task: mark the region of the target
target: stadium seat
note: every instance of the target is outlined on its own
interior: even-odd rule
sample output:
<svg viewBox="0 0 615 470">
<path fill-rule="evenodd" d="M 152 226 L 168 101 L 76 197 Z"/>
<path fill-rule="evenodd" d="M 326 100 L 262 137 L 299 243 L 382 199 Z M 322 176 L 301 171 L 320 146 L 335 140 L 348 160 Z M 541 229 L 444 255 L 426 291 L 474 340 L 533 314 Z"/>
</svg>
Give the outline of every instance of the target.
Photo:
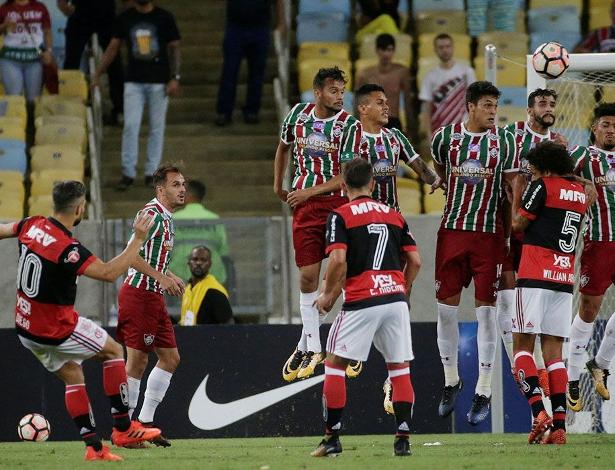
<svg viewBox="0 0 615 470">
<path fill-rule="evenodd" d="M 33 172 L 31 174 L 31 189 L 30 191 L 31 197 L 45 196 L 49 196 L 51 195 L 54 183 L 58 181 L 71 180 L 83 181 L 83 173 L 79 171 L 71 171 L 63 169 L 50 169 L 41 171 Z"/>
<path fill-rule="evenodd" d="M 424 185 L 424 209 L 426 214 L 442 214 L 446 203 L 446 198 L 442 190 L 437 190 L 432 194 L 428 194 L 431 189 L 428 185 Z"/>
<path fill-rule="evenodd" d="M 518 121 L 525 121 L 527 118 L 527 107 L 505 106 L 498 106 L 497 117 L 497 126 L 503 127 L 513 122 Z"/>
<path fill-rule="evenodd" d="M 85 153 L 87 141 L 86 130 L 84 126 L 78 126 L 66 124 L 46 124 L 36 129 L 35 144 L 37 145 L 50 144 L 62 144 L 73 145 Z"/>
<path fill-rule="evenodd" d="M 471 59 L 471 37 L 465 34 L 461 34 L 451 33 L 450 35 L 453 39 L 455 50 L 455 58 L 464 59 L 469 62 Z M 419 42 L 418 54 L 419 58 L 426 57 L 436 57 L 433 42 L 437 34 L 435 33 L 424 33 L 419 36 L 418 44 Z"/>
<path fill-rule="evenodd" d="M 31 196 L 28 201 L 29 210 L 28 211 L 28 215 L 31 216 L 37 215 L 48 216 L 53 213 L 53 201 L 52 196 L 48 195 L 42 195 L 40 196 Z"/>
<path fill-rule="evenodd" d="M 354 94 L 350 91 L 345 91 L 343 98 L 343 106 L 346 111 L 352 114 L 353 113 L 354 99 Z M 313 90 L 308 90 L 301 93 L 301 102 L 306 103 L 314 103 L 314 95 Z"/>
<path fill-rule="evenodd" d="M 524 87 L 498 87 L 501 93 L 499 100 L 499 106 L 511 106 L 522 107 L 527 106 L 527 89 Z"/>
<path fill-rule="evenodd" d="M 0 171 L 0 199 L 5 199 L 14 195 L 17 197 L 20 195 L 22 203 L 25 192 L 23 181 L 24 176 L 22 173 L 15 171 Z"/>
<path fill-rule="evenodd" d="M 393 61 L 409 67 L 412 61 L 412 37 L 407 34 L 395 34 L 396 49 Z M 377 57 L 375 46 L 377 35 L 368 35 L 363 40 L 360 47 L 360 58 L 365 59 Z"/>
<path fill-rule="evenodd" d="M 25 141 L 26 134 L 24 126 L 20 124 L 16 124 L 9 122 L 0 123 L 0 140 L 4 139 Z"/>
<path fill-rule="evenodd" d="M 25 100 L 24 96 L 0 96 L 0 116 L 19 117 L 23 119 L 24 127 L 27 118 L 27 114 Z"/>
<path fill-rule="evenodd" d="M 58 75 L 59 83 L 59 96 L 66 96 L 77 97 L 85 101 L 88 99 L 88 85 L 84 75 L 80 70 L 60 70 Z"/>
<path fill-rule="evenodd" d="M 413 0 L 412 4 L 414 13 L 437 10 L 464 11 L 464 0 Z"/>
<path fill-rule="evenodd" d="M 523 56 L 528 53 L 528 37 L 525 33 L 512 32 L 496 31 L 481 34 L 478 40 L 478 44 L 477 53 L 477 57 L 480 57 L 486 45 L 491 44 L 495 45 L 499 54 L 508 56 L 512 55 Z M 523 62 L 525 65 L 525 58 Z"/>
<path fill-rule="evenodd" d="M 45 96 L 41 96 L 36 102 L 35 109 L 35 117 L 50 115 L 65 115 L 81 117 L 85 122 L 87 110 L 80 98 L 55 95 L 49 95 Z"/>
<path fill-rule="evenodd" d="M 467 30 L 466 15 L 464 11 L 448 11 L 437 11 L 419 12 L 416 16 L 415 25 L 416 33 L 420 35 L 424 33 L 439 33 L 443 32 L 452 33 L 466 34 Z"/>
<path fill-rule="evenodd" d="M 589 30 L 593 30 L 609 26 L 611 25 L 610 12 L 610 6 L 604 7 L 597 6 L 595 7 L 590 7 L 589 12 Z"/>
<path fill-rule="evenodd" d="M 43 115 L 45 116 L 40 116 L 35 119 L 35 127 L 38 128 L 44 125 L 49 124 L 61 124 L 74 125 L 85 126 L 85 121 L 80 117 L 68 115 Z"/>
<path fill-rule="evenodd" d="M 305 14 L 297 16 L 297 25 L 296 40 L 299 45 L 305 42 L 344 42 L 348 41 L 348 32 L 349 20 L 343 13 L 328 13 L 324 15 Z"/>
<path fill-rule="evenodd" d="M 351 13 L 351 9 L 350 0 L 300 0 L 298 10 L 299 14 L 325 14 L 334 12 L 337 13 L 341 13 L 349 17 Z"/>
<path fill-rule="evenodd" d="M 583 5 L 583 0 L 530 0 L 529 5 L 530 9 L 544 8 L 566 6 L 571 6 L 577 8 L 578 12 L 582 11 Z"/>
<path fill-rule="evenodd" d="M 34 146 L 30 149 L 31 159 L 31 171 L 36 172 L 51 169 L 62 169 L 80 171 L 82 174 L 84 170 L 85 159 L 84 155 L 78 151 L 75 147 L 66 145 L 42 145 L 38 146 Z"/>
<path fill-rule="evenodd" d="M 24 203 L 25 197 L 25 189 L 23 183 L 20 182 L 19 185 L 10 187 L 4 186 L 0 182 L 0 199 L 7 202 L 11 202 L 22 209 Z"/>
<path fill-rule="evenodd" d="M 350 54 L 349 45 L 348 43 L 336 43 L 314 42 L 305 42 L 300 46 L 297 58 L 298 62 L 301 62 L 308 59 L 334 60 L 341 59 L 348 59 Z"/>
<path fill-rule="evenodd" d="M 14 199 L 0 197 L 0 220 L 8 221 L 12 221 L 19 220 L 23 218 L 23 204 L 17 204 Z"/>
<path fill-rule="evenodd" d="M 24 149 L 16 148 L 0 148 L 0 170 L 4 171 L 8 170 L 18 172 L 25 175 L 27 168 L 27 159 L 26 154 Z"/>
<path fill-rule="evenodd" d="M 568 7 L 546 8 L 532 9 L 528 11 L 528 30 L 530 33 L 543 32 L 551 32 L 557 34 L 557 32 L 575 32 L 580 34 L 580 24 L 578 10 L 574 7 Z"/>
<path fill-rule="evenodd" d="M 337 66 L 345 72 L 348 82 L 345 87 L 350 90 L 352 89 L 352 65 L 350 60 L 338 60 L 330 61 L 318 59 L 309 59 L 298 64 L 299 72 L 299 88 L 300 92 L 308 91 L 313 89 L 313 78 L 320 68 L 327 67 Z"/>
<path fill-rule="evenodd" d="M 509 59 L 513 61 L 499 59 L 497 62 L 497 85 L 503 87 L 521 87 L 525 86 L 526 80 L 526 70 L 525 68 L 526 60 L 525 56 L 513 56 Z M 484 57 L 477 56 L 474 61 L 474 66 L 476 74 L 478 80 L 484 80 L 485 74 Z"/>
<path fill-rule="evenodd" d="M 580 41 L 582 37 L 579 32 L 566 32 L 555 31 L 551 32 L 538 32 L 530 34 L 530 51 L 534 51 L 542 44 L 551 41 L 556 41 L 563 45 L 570 52 L 572 52 L 574 48 Z"/>
<path fill-rule="evenodd" d="M 398 179 L 398 186 L 397 190 L 398 194 L 398 200 L 401 212 L 403 216 L 412 215 L 417 215 L 421 213 L 421 196 L 420 191 L 414 188 L 401 186 L 399 184 L 400 179 Z"/>
<path fill-rule="evenodd" d="M 25 129 L 25 123 L 22 117 L 16 116 L 0 116 L 0 126 L 7 126 L 7 125 L 24 127 Z"/>
</svg>

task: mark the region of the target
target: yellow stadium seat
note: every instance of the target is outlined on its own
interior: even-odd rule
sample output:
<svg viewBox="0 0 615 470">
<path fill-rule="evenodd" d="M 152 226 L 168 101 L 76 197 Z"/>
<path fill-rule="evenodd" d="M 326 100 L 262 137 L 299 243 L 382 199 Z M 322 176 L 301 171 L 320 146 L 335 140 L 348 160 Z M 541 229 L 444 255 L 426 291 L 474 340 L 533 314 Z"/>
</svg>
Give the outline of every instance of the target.
<svg viewBox="0 0 615 470">
<path fill-rule="evenodd" d="M 8 123 L 4 124 L 0 124 L 0 140 L 7 139 L 13 140 L 17 140 L 25 142 L 25 128 L 22 126 Z"/>
<path fill-rule="evenodd" d="M 415 29 L 418 34 L 429 33 L 439 33 L 443 32 L 452 33 L 467 34 L 466 14 L 462 11 L 453 11 L 443 10 L 441 11 L 429 11 L 419 12 L 416 17 L 415 25 Z"/>
<path fill-rule="evenodd" d="M 525 107 L 507 106 L 499 106 L 497 113 L 497 126 L 503 127 L 513 122 L 518 121 L 525 121 L 527 118 L 527 110 Z"/>
<path fill-rule="evenodd" d="M 589 0 L 588 6 L 591 8 L 596 7 L 606 7 L 604 8 L 610 7 L 611 3 L 612 0 Z"/>
<path fill-rule="evenodd" d="M 62 169 L 78 171 L 82 173 L 84 172 L 85 157 L 78 149 L 73 146 L 65 145 L 38 145 L 30 148 L 31 158 L 31 170 L 34 172 L 51 169 Z"/>
<path fill-rule="evenodd" d="M 53 201 L 52 196 L 48 195 L 44 195 L 40 196 L 31 196 L 28 201 L 29 210 L 28 215 L 32 216 L 37 215 L 48 216 L 53 213 Z"/>
<path fill-rule="evenodd" d="M 31 197 L 46 196 L 51 196 L 54 183 L 59 181 L 72 180 L 83 181 L 83 172 L 79 171 L 56 169 L 31 172 L 31 180 L 32 184 L 30 193 Z"/>
<path fill-rule="evenodd" d="M 62 124 L 82 126 L 86 126 L 86 122 L 81 117 L 68 115 L 46 115 L 44 116 L 38 116 L 35 120 L 35 127 L 38 128 L 44 125 L 49 124 Z"/>
<path fill-rule="evenodd" d="M 409 67 L 412 60 L 412 37 L 407 34 L 395 34 L 396 49 L 393 61 Z M 360 59 L 374 58 L 377 57 L 376 50 L 376 41 L 377 35 L 368 35 L 363 40 L 360 47 Z"/>
<path fill-rule="evenodd" d="M 305 42 L 300 45 L 297 60 L 301 62 L 308 59 L 335 60 L 342 59 L 340 60 L 348 59 L 350 54 L 349 43 L 315 42 Z"/>
<path fill-rule="evenodd" d="M 79 98 L 55 95 L 51 95 L 47 96 L 42 96 L 37 100 L 35 108 L 35 117 L 51 115 L 66 115 L 80 117 L 85 121 L 87 112 L 86 108 Z"/>
<path fill-rule="evenodd" d="M 23 176 L 20 172 L 6 171 L 0 171 L 0 199 L 8 200 L 12 197 L 20 201 L 22 205 L 25 192 L 23 181 Z"/>
<path fill-rule="evenodd" d="M 530 9 L 555 7 L 572 6 L 576 7 L 580 15 L 582 11 L 583 5 L 583 0 L 530 0 L 529 5 Z"/>
<path fill-rule="evenodd" d="M 529 49 L 528 42 L 528 38 L 527 34 L 516 32 L 495 31 L 493 32 L 484 33 L 479 36 L 478 42 L 477 55 L 479 56 L 483 54 L 486 45 L 491 44 L 495 45 L 499 54 L 509 56 L 514 55 L 518 56 L 528 54 Z"/>
<path fill-rule="evenodd" d="M 352 90 L 352 65 L 350 60 L 334 60 L 330 61 L 318 59 L 309 59 L 299 63 L 299 88 L 300 92 L 309 91 L 313 89 L 313 81 L 314 77 L 320 68 L 337 66 L 345 72 L 348 81 L 346 85 L 346 90 Z"/>
<path fill-rule="evenodd" d="M 23 96 L 0 96 L 0 116 L 13 117 L 18 117 L 23 120 L 24 126 L 27 118 L 27 113 L 25 99 Z"/>
<path fill-rule="evenodd" d="M 429 195 L 430 187 L 426 185 L 424 187 L 424 208 L 426 214 L 442 214 L 443 212 L 446 201 L 446 197 L 443 191 L 439 189 L 434 192 L 435 193 Z"/>
<path fill-rule="evenodd" d="M 20 204 L 13 199 L 0 196 L 0 220 L 9 221 L 14 221 L 19 220 L 23 218 L 23 202 Z"/>
<path fill-rule="evenodd" d="M 497 62 L 497 85 L 503 87 L 524 87 L 526 82 L 525 56 L 514 56 L 509 58 L 513 61 L 499 59 Z M 477 56 L 474 61 L 476 75 L 478 80 L 484 80 L 485 75 L 484 58 L 483 56 Z"/>
<path fill-rule="evenodd" d="M 77 97 L 85 101 L 88 97 L 88 85 L 84 75 L 80 70 L 59 70 L 58 76 L 59 82 L 59 95 Z"/>
<path fill-rule="evenodd" d="M 604 7 L 597 6 L 589 8 L 589 29 L 593 30 L 609 26 L 611 25 L 610 6 Z"/>
<path fill-rule="evenodd" d="M 401 212 L 404 216 L 411 215 L 416 215 L 421 213 L 421 198 L 420 191 L 414 188 L 399 186 L 398 184 L 398 199 Z"/>
<path fill-rule="evenodd" d="M 64 124 L 46 124 L 36 129 L 35 145 L 54 144 L 72 145 L 84 152 L 85 154 L 87 140 L 86 139 L 86 131 L 83 126 L 79 126 Z"/>
<path fill-rule="evenodd" d="M 22 127 L 26 128 L 25 127 L 25 122 L 23 118 L 19 116 L 0 116 L 0 126 L 8 126 L 6 125 Z"/>
<path fill-rule="evenodd" d="M 455 51 L 455 57 L 461 59 L 467 60 L 469 62 L 471 59 L 471 37 L 465 34 L 450 34 L 453 40 Z M 419 58 L 428 57 L 436 57 L 434 49 L 434 40 L 438 33 L 424 33 L 419 36 L 419 47 L 418 52 Z"/>
<path fill-rule="evenodd" d="M 397 187 L 400 188 L 404 188 L 413 189 L 418 191 L 420 190 L 420 186 L 417 180 L 405 177 L 398 177 L 397 180 Z"/>
</svg>

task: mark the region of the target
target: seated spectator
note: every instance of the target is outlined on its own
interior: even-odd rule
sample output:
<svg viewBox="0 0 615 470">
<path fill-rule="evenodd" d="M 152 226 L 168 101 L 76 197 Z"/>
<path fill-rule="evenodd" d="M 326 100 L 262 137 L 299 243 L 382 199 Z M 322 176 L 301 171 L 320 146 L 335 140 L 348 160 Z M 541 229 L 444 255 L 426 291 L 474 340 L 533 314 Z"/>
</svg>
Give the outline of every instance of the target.
<svg viewBox="0 0 615 470">
<path fill-rule="evenodd" d="M 469 34 L 473 37 L 477 37 L 481 34 L 487 31 L 487 23 L 490 16 L 492 20 L 493 30 L 498 31 L 506 31 L 513 32 L 516 28 L 516 22 L 518 7 L 518 2 L 509 0 L 467 0 L 467 8 L 468 28 Z"/>
<path fill-rule="evenodd" d="M 574 52 L 577 53 L 590 53 L 594 52 L 607 53 L 615 51 L 615 0 L 613 0 L 611 4 L 611 8 L 610 12 L 611 16 L 611 26 L 599 28 L 591 32 L 575 47 Z"/>
<path fill-rule="evenodd" d="M 444 32 L 434 37 L 434 48 L 440 63 L 426 74 L 420 88 L 419 98 L 422 102 L 421 113 L 423 131 L 429 140 L 432 134 L 441 127 L 462 120 L 466 113 L 464 96 L 468 85 L 476 81 L 475 72 L 469 65 L 457 63 L 454 58 L 454 45 L 452 37 Z"/>
<path fill-rule="evenodd" d="M 395 53 L 395 40 L 392 35 L 385 33 L 379 35 L 376 40 L 376 50 L 379 62 L 376 66 L 369 67 L 359 71 L 355 83 L 355 89 L 359 89 L 363 84 L 372 83 L 378 84 L 384 88 L 388 100 L 389 108 L 389 119 L 386 128 L 397 128 L 403 131 L 400 119 L 400 94 L 404 94 L 406 121 L 408 123 L 412 116 L 411 109 L 410 73 L 408 68 L 392 61 Z"/>
<path fill-rule="evenodd" d="M 183 326 L 192 326 L 200 324 L 229 324 L 234 323 L 233 315 L 229 300 L 227 291 L 209 271 L 211 264 L 211 252 L 206 246 L 198 246 L 193 248 L 187 264 L 190 269 L 191 277 L 185 288 L 182 300 L 180 323 Z"/>
<path fill-rule="evenodd" d="M 360 44 L 366 35 L 387 33 L 393 35 L 400 32 L 399 0 L 359 0 L 361 15 L 359 23 L 360 27 L 356 34 L 356 42 Z"/>
</svg>

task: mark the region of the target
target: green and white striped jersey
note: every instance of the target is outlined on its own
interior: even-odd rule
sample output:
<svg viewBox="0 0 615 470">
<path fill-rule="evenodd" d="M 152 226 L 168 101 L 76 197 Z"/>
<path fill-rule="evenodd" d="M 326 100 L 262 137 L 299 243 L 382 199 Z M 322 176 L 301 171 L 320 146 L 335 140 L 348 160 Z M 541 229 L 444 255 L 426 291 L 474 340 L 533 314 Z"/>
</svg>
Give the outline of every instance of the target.
<svg viewBox="0 0 615 470">
<path fill-rule="evenodd" d="M 528 166 L 528 162 L 526 157 L 530 150 L 534 148 L 539 143 L 545 140 L 552 140 L 555 134 L 548 130 L 546 134 L 539 134 L 533 131 L 527 121 L 518 121 L 509 124 L 504 128 L 514 135 L 517 146 L 517 150 L 520 166 L 520 171 L 525 174 L 531 176 Z"/>
</svg>

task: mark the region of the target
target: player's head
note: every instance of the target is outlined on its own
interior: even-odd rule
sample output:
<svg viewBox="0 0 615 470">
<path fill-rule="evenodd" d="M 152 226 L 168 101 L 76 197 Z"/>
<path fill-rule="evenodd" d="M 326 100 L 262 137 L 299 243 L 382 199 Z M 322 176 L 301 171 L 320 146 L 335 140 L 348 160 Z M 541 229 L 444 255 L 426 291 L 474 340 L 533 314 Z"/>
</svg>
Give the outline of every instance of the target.
<svg viewBox="0 0 615 470">
<path fill-rule="evenodd" d="M 594 120 L 591 129 L 594 136 L 594 142 L 597 147 L 604 150 L 611 151 L 615 149 L 615 103 L 602 103 L 594 109 Z"/>
<path fill-rule="evenodd" d="M 542 127 L 547 128 L 552 126 L 555 122 L 555 110 L 557 95 L 553 89 L 545 89 L 537 88 L 528 95 L 528 108 L 527 110 L 530 120 L 535 122 Z"/>
<path fill-rule="evenodd" d="M 342 168 L 343 186 L 344 190 L 348 192 L 351 198 L 353 194 L 371 194 L 374 186 L 373 171 L 371 164 L 367 161 L 361 158 L 356 158 L 344 164 Z"/>
<path fill-rule="evenodd" d="M 499 89 L 490 82 L 486 81 L 476 81 L 469 85 L 466 91 L 466 107 L 468 111 L 469 119 L 478 127 L 484 131 L 494 126 L 496 122 L 497 107 L 500 94 Z"/>
<path fill-rule="evenodd" d="M 52 194 L 54 215 L 61 215 L 68 218 L 73 218 L 72 226 L 77 226 L 81 221 L 85 213 L 86 197 L 86 186 L 80 181 L 69 180 L 67 181 L 61 181 L 54 184 Z"/>
<path fill-rule="evenodd" d="M 574 163 L 565 146 L 554 142 L 545 140 L 539 143 L 532 149 L 528 153 L 526 157 L 529 163 L 529 167 L 533 174 L 537 176 L 542 176 L 547 174 L 563 176 L 572 174 L 574 170 Z"/>
<path fill-rule="evenodd" d="M 186 192 L 185 179 L 180 170 L 177 166 L 170 164 L 164 164 L 157 169 L 153 175 L 153 185 L 155 189 L 157 199 L 168 209 L 172 212 L 178 208 L 184 205 L 185 194 Z"/>
<path fill-rule="evenodd" d="M 445 33 L 440 33 L 435 37 L 433 42 L 434 46 L 434 50 L 439 59 L 443 62 L 448 62 L 453 58 L 454 52 L 454 43 L 453 39 L 449 34 Z"/>
<path fill-rule="evenodd" d="M 383 126 L 388 123 L 389 115 L 389 108 L 387 98 L 383 88 L 379 85 L 375 84 L 364 84 L 355 93 L 355 102 L 359 113 L 360 119 Z"/>
<path fill-rule="evenodd" d="M 196 278 L 202 278 L 208 274 L 211 267 L 211 253 L 210 249 L 203 245 L 198 245 L 193 248 L 190 255 L 188 257 L 188 266 L 193 277 Z"/>
<path fill-rule="evenodd" d="M 379 34 L 376 39 L 376 51 L 380 64 L 387 65 L 391 63 L 394 55 L 396 46 L 395 39 L 391 34 L 385 33 Z"/>
<path fill-rule="evenodd" d="M 185 200 L 186 204 L 191 203 L 202 203 L 206 195 L 206 188 L 205 184 L 198 180 L 189 180 L 186 185 L 186 191 Z"/>
<path fill-rule="evenodd" d="M 313 82 L 314 93 L 316 104 L 325 108 L 331 113 L 336 114 L 343 109 L 343 97 L 347 81 L 344 72 L 336 66 L 331 68 L 321 68 L 315 76 Z"/>
</svg>

